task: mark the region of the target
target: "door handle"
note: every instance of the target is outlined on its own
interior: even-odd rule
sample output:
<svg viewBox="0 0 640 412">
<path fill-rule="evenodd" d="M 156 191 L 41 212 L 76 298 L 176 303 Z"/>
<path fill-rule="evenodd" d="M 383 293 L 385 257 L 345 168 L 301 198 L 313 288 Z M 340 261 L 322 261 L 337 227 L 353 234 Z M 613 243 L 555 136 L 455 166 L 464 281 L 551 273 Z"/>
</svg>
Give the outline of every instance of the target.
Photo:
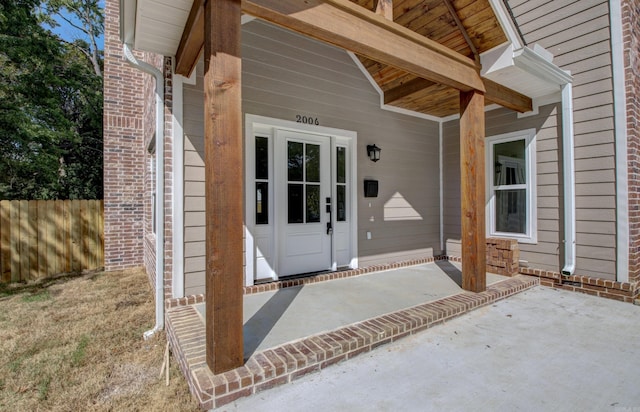
<svg viewBox="0 0 640 412">
<path fill-rule="evenodd" d="M 329 219 L 327 223 L 327 232 L 326 230 L 327 235 L 331 235 L 333 231 L 332 226 L 332 215 L 331 198 L 327 196 L 326 201 L 326 211 L 329 215 Z"/>
</svg>

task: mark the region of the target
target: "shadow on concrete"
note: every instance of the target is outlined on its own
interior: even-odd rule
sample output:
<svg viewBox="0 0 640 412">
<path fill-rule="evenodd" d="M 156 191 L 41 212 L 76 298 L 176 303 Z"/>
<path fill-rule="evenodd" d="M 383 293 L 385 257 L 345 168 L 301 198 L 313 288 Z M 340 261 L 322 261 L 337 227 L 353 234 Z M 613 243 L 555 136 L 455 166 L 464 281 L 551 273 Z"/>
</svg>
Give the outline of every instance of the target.
<svg viewBox="0 0 640 412">
<path fill-rule="evenodd" d="M 273 328 L 291 304 L 302 289 L 302 286 L 280 289 L 245 323 L 243 328 L 244 338 L 244 355 L 246 361 L 255 351 Z"/>
<path fill-rule="evenodd" d="M 460 269 L 459 269 L 450 262 L 446 260 L 440 260 L 435 262 L 438 267 L 452 280 L 460 287 L 462 287 L 462 273 Z"/>
</svg>

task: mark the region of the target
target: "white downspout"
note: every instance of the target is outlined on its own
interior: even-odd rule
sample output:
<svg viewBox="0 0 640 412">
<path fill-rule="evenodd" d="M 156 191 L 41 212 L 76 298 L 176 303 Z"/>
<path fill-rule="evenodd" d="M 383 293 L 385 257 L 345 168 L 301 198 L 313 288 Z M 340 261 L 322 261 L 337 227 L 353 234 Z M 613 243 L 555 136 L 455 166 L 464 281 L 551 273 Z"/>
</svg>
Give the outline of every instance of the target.
<svg viewBox="0 0 640 412">
<path fill-rule="evenodd" d="M 445 254 L 444 231 L 444 174 L 443 170 L 444 166 L 443 152 L 444 154 L 443 145 L 443 123 L 441 120 L 439 123 L 439 209 L 440 209 L 439 213 L 440 247 L 440 255 Z"/>
<path fill-rule="evenodd" d="M 616 167 L 616 245 L 617 253 L 616 264 L 617 282 L 629 282 L 629 182 L 627 158 L 628 148 L 626 105 L 625 74 L 624 43 L 622 24 L 622 13 L 620 1 L 609 0 L 610 12 L 611 38 L 613 76 L 615 149 Z"/>
<path fill-rule="evenodd" d="M 156 204 L 155 216 L 156 236 L 156 260 L 155 264 L 156 272 L 155 297 L 156 308 L 155 311 L 155 325 L 153 329 L 144 332 L 144 339 L 148 339 L 156 333 L 164 328 L 164 77 L 161 71 L 146 62 L 138 61 L 127 44 L 123 44 L 123 48 L 124 56 L 131 65 L 136 68 L 155 77 L 156 111 Z"/>
<path fill-rule="evenodd" d="M 563 176 L 564 198 L 564 221 L 565 265 L 562 270 L 562 275 L 567 276 L 573 275 L 575 271 L 576 253 L 576 226 L 575 203 L 575 170 L 573 114 L 572 89 L 572 83 L 567 83 L 562 86 L 562 117 L 563 149 Z"/>
</svg>

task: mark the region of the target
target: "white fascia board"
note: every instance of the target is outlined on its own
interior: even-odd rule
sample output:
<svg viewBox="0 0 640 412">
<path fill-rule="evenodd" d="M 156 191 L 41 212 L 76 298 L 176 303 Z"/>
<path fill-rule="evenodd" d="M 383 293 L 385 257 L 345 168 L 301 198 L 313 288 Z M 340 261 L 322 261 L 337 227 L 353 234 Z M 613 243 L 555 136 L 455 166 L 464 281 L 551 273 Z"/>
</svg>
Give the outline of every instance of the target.
<svg viewBox="0 0 640 412">
<path fill-rule="evenodd" d="M 514 55 L 514 47 L 512 43 L 505 43 L 480 54 L 482 70 L 481 68 L 481 76 L 484 77 L 493 72 L 512 66 L 514 63 L 513 59 Z"/>
<path fill-rule="evenodd" d="M 524 47 L 518 50 L 515 50 L 513 58 L 515 66 L 520 68 L 552 84 L 561 85 L 572 83 L 573 79 L 571 75 L 545 58 L 546 57 L 536 52 L 532 49 L 528 47 Z"/>
<path fill-rule="evenodd" d="M 122 43 L 132 45 L 134 44 L 135 36 L 135 28 L 137 5 L 137 0 L 120 0 L 120 38 Z"/>
<path fill-rule="evenodd" d="M 515 49 L 519 49 L 525 46 L 522 44 L 521 40 L 514 22 L 504 4 L 502 0 L 489 0 L 489 2 L 499 23 L 504 31 L 509 43 L 513 45 Z"/>
</svg>

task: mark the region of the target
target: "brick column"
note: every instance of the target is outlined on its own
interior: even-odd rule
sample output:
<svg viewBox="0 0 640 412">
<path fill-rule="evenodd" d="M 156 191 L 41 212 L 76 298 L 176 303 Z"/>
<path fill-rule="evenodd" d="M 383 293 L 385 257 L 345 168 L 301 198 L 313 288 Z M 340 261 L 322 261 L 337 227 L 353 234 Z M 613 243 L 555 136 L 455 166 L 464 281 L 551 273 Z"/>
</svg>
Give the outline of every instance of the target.
<svg viewBox="0 0 640 412">
<path fill-rule="evenodd" d="M 143 235 L 145 152 L 143 137 L 143 87 L 144 75 L 127 64 L 123 58 L 119 34 L 119 0 L 106 0 L 105 5 L 104 62 L 104 218 L 105 270 L 114 270 L 143 265 Z"/>
<path fill-rule="evenodd" d="M 640 129 L 640 12 L 640 0 L 622 0 L 622 15 L 624 51 L 626 106 L 628 152 L 628 179 L 629 201 L 629 240 L 630 244 L 629 257 L 629 281 L 640 281 Z"/>
<path fill-rule="evenodd" d="M 164 191 L 165 195 L 164 206 L 165 223 L 164 232 L 165 243 L 164 254 L 164 266 L 165 264 L 164 283 L 165 299 L 172 298 L 173 246 L 173 199 L 174 195 L 173 184 L 174 179 L 173 158 L 174 139 L 173 132 L 173 77 L 172 60 L 168 57 L 164 57 L 162 63 L 163 71 L 165 79 L 164 90 L 165 91 L 164 100 L 165 110 L 164 115 L 165 123 L 164 128 L 165 132 L 164 145 L 164 166 L 165 174 Z"/>
<path fill-rule="evenodd" d="M 487 272 L 490 272 L 502 275 L 510 276 L 517 275 L 519 268 L 519 248 L 518 241 L 514 239 L 494 238 L 487 238 L 486 242 L 487 246 L 486 253 L 486 264 Z"/>
</svg>

